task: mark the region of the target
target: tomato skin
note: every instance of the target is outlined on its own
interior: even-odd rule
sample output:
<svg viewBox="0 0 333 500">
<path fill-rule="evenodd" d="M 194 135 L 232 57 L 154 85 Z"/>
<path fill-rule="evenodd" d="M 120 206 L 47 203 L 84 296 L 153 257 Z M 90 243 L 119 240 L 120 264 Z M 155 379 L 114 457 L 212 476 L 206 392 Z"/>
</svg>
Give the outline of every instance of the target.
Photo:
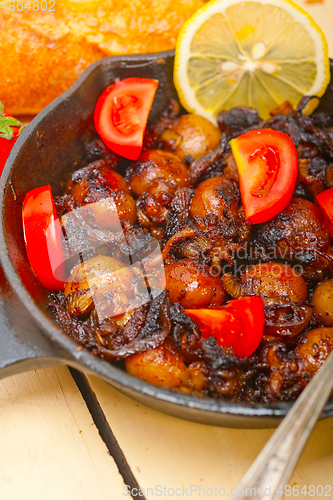
<svg viewBox="0 0 333 500">
<path fill-rule="evenodd" d="M 261 341 L 265 322 L 263 298 L 251 296 L 231 301 L 226 307 L 238 313 L 242 316 L 244 327 L 241 336 L 236 344 L 233 344 L 233 349 L 236 355 L 240 357 L 246 357 L 254 353 Z"/>
<path fill-rule="evenodd" d="M 5 112 L 3 108 L 3 105 L 0 101 L 0 175 L 1 175 L 6 162 L 9 155 L 19 135 L 20 129 L 23 125 L 17 120 Z"/>
<path fill-rule="evenodd" d="M 138 78 L 128 78 L 116 82 L 105 90 L 99 98 L 96 105 L 94 113 L 94 122 L 97 131 L 104 143 L 113 151 L 121 156 L 132 160 L 136 160 L 142 151 L 143 139 L 149 114 L 156 91 L 159 83 L 158 80 Z"/>
<path fill-rule="evenodd" d="M 234 311 L 228 310 L 227 307 L 200 309 L 186 309 L 183 311 L 197 323 L 204 338 L 208 338 L 212 336 L 217 338 L 219 344 L 222 345 L 231 346 L 236 338 L 240 338 L 243 328 L 243 324 L 241 315 Z"/>
<path fill-rule="evenodd" d="M 321 208 L 325 215 L 324 226 L 329 232 L 331 237 L 333 237 L 333 187 L 330 188 L 316 195 L 316 198 Z"/>
<path fill-rule="evenodd" d="M 50 290 L 63 290 L 65 283 L 65 271 L 64 262 L 65 260 L 62 248 L 62 236 L 60 224 L 56 211 L 52 194 L 51 187 L 48 185 L 34 189 L 27 193 L 23 203 L 22 218 L 25 245 L 29 262 L 35 274 L 44 287 Z"/>
<path fill-rule="evenodd" d="M 230 141 L 231 148 L 233 153 L 239 174 L 241 195 L 247 220 L 254 224 L 265 222 L 284 210 L 290 201 L 296 185 L 298 166 L 298 160 L 296 148 L 291 138 L 284 133 L 271 129 L 258 129 L 243 134 Z"/>
<path fill-rule="evenodd" d="M 185 309 L 184 312 L 197 323 L 204 338 L 215 337 L 220 345 L 232 347 L 235 354 L 240 357 L 247 357 L 254 353 L 258 347 L 262 339 L 265 320 L 263 301 L 261 297 L 257 297 L 251 296 L 233 300 L 224 307 L 201 309 Z"/>
<path fill-rule="evenodd" d="M 0 175 L 1 175 L 8 157 L 18 137 L 19 130 L 19 126 L 12 129 L 14 133 L 14 138 L 10 140 L 0 138 Z"/>
</svg>

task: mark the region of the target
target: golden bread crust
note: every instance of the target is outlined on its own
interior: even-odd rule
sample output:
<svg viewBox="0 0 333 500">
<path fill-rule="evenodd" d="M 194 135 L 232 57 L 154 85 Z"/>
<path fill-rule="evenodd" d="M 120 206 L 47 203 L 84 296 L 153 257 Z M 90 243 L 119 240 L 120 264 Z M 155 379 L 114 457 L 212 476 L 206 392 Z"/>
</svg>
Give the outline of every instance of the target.
<svg viewBox="0 0 333 500">
<path fill-rule="evenodd" d="M 184 22 L 200 7 L 204 4 L 205 0 L 113 0 L 106 2 L 99 0 L 85 1 L 55 0 L 55 12 L 29 11 L 15 12 L 3 11 L 0 15 L 0 99 L 9 113 L 16 115 L 37 113 L 69 87 L 90 64 L 104 57 L 120 54 L 155 52 L 174 48 L 177 36 Z"/>
</svg>

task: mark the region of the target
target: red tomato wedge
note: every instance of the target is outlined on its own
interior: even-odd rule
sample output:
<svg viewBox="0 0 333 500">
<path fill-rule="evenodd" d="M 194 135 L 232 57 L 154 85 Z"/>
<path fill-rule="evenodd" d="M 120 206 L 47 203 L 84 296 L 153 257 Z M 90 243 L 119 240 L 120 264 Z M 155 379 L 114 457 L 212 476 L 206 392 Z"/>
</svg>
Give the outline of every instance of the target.
<svg viewBox="0 0 333 500">
<path fill-rule="evenodd" d="M 27 254 L 29 262 L 35 274 L 44 287 L 50 290 L 63 290 L 65 283 L 65 269 L 64 262 L 65 260 L 62 247 L 62 234 L 59 219 L 57 215 L 52 194 L 51 187 L 48 185 L 29 191 L 24 200 L 22 215 L 24 237 Z"/>
<path fill-rule="evenodd" d="M 284 133 L 270 129 L 258 129 L 243 134 L 230 141 L 232 151 L 239 174 L 241 195 L 246 217 L 252 224 L 262 223 L 270 219 L 282 211 L 287 206 L 291 199 L 296 185 L 298 165 L 297 151 L 292 139 Z"/>
<path fill-rule="evenodd" d="M 105 144 L 113 151 L 121 156 L 132 160 L 136 160 L 142 151 L 143 139 L 149 114 L 159 82 L 157 80 L 137 78 L 128 78 L 116 82 L 105 90 L 99 98 L 95 108 L 94 117 L 95 126 L 98 133 Z"/>
<path fill-rule="evenodd" d="M 7 114 L 4 110 L 3 104 L 0 101 L 0 176 L 2 172 L 7 159 L 19 135 L 20 130 L 24 126 L 19 121 Z"/>
<path fill-rule="evenodd" d="M 242 318 L 244 327 L 241 335 L 238 340 L 237 345 L 233 344 L 233 349 L 236 355 L 240 357 L 245 357 L 253 354 L 259 345 L 262 339 L 265 321 L 264 310 L 264 306 L 262 297 L 246 297 L 231 301 L 226 307 L 240 314 Z"/>
<path fill-rule="evenodd" d="M 202 336 L 206 338 L 214 336 L 219 344 L 229 347 L 231 346 L 235 354 L 240 357 L 247 357 L 254 353 L 258 347 L 262 339 L 265 320 L 263 301 L 261 297 L 257 297 L 251 296 L 231 301 L 227 306 L 219 308 L 195 309 L 185 309 L 184 312 L 197 323 L 200 329 Z"/>
<path fill-rule="evenodd" d="M 329 231 L 331 237 L 333 237 L 333 187 L 320 193 L 315 196 L 321 208 L 325 215 L 326 219 L 324 220 L 324 224 L 325 228 Z"/>
</svg>

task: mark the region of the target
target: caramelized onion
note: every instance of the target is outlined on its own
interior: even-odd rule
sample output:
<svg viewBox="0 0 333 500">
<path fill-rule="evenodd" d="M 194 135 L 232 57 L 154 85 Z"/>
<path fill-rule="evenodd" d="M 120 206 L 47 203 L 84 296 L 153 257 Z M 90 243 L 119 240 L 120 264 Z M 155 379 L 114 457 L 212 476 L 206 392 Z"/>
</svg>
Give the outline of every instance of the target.
<svg viewBox="0 0 333 500">
<path fill-rule="evenodd" d="M 109 349 L 103 346 L 100 341 L 102 332 L 99 329 L 91 328 L 86 324 L 79 322 L 69 314 L 68 310 L 56 303 L 51 303 L 49 307 L 54 309 L 57 322 L 65 331 L 69 335 L 77 342 L 94 353 L 110 361 L 118 361 L 124 359 L 129 356 L 160 346 L 171 332 L 170 309 L 170 301 L 167 291 L 163 291 L 159 296 L 151 301 L 149 305 L 145 305 L 134 313 L 131 319 L 119 333 L 120 336 L 124 335 L 125 344 L 116 349 Z M 102 338 L 102 344 L 106 343 Z"/>
<path fill-rule="evenodd" d="M 201 176 L 224 154 L 227 145 L 226 138 L 225 134 L 223 134 L 220 142 L 217 147 L 208 153 L 202 155 L 198 158 L 192 162 L 189 168 L 190 184 L 192 186 L 196 186 Z"/>
<path fill-rule="evenodd" d="M 329 186 L 333 186 L 333 166 L 328 166 L 325 173 L 325 177 L 326 181 Z"/>
<path fill-rule="evenodd" d="M 293 337 L 299 334 L 307 325 L 311 319 L 312 309 L 311 307 L 303 304 L 296 304 L 291 302 L 288 304 L 273 304 L 265 306 L 265 318 L 266 318 L 264 330 L 264 335 L 268 335 L 288 337 Z"/>
<path fill-rule="evenodd" d="M 163 297 L 163 302 L 158 305 L 158 298 L 151 302 L 149 311 L 148 312 L 146 322 L 138 337 L 118 349 L 110 350 L 101 346 L 96 347 L 92 352 L 96 354 L 109 361 L 119 361 L 135 354 L 144 352 L 150 349 L 154 349 L 160 346 L 171 332 L 171 323 L 169 315 L 170 303 L 169 298 L 166 292 L 163 292 L 160 297 Z M 151 331 L 158 331 L 155 334 L 148 336 Z"/>
<path fill-rule="evenodd" d="M 273 117 L 281 114 L 287 116 L 288 116 L 290 112 L 294 115 L 296 114 L 296 112 L 294 108 L 290 102 L 289 101 L 285 101 L 276 107 L 271 111 L 270 110 L 270 115 Z"/>
<path fill-rule="evenodd" d="M 187 240 L 181 243 L 180 248 L 180 253 L 186 257 L 193 258 L 198 258 L 200 254 L 207 251 L 212 248 L 212 242 L 205 235 L 202 231 L 198 230 L 191 240 Z"/>
<path fill-rule="evenodd" d="M 172 236 L 167 242 L 162 252 L 162 257 L 164 261 L 173 245 L 177 243 L 180 239 L 194 236 L 197 232 L 196 228 L 190 227 L 186 227 Z"/>
<path fill-rule="evenodd" d="M 143 227 L 151 228 L 160 225 L 160 224 L 165 225 L 167 222 L 168 209 L 167 209 L 153 196 L 145 194 L 140 197 L 136 200 L 137 212 L 137 216 L 139 224 Z"/>
<path fill-rule="evenodd" d="M 167 215 L 167 219 L 165 233 L 162 243 L 164 244 L 170 238 L 177 232 L 183 229 L 187 225 L 189 217 L 189 212 L 191 201 L 191 190 L 188 188 L 178 188 L 176 191 L 171 203 L 171 208 Z"/>
<path fill-rule="evenodd" d="M 234 298 L 239 298 L 246 295 L 262 296 L 263 300 L 280 297 L 286 304 L 286 300 L 296 302 L 302 302 L 306 299 L 307 293 L 307 289 L 306 284 L 298 272 L 289 266 L 282 264 L 271 262 L 254 265 L 248 268 L 242 274 L 240 280 L 230 273 L 226 273 L 222 278 L 224 287 L 229 294 Z"/>
<path fill-rule="evenodd" d="M 247 283 L 245 283 L 241 282 L 238 278 L 231 273 L 227 273 L 222 276 L 222 280 L 223 286 L 226 291 L 229 295 L 235 299 L 237 299 L 243 297 L 247 295 Z"/>
<path fill-rule="evenodd" d="M 311 96 L 307 95 L 302 97 L 297 106 L 296 109 L 297 112 L 302 112 L 303 115 L 308 114 L 311 114 L 311 110 L 310 113 L 309 112 L 309 107 L 308 107 L 310 102 L 314 100 L 315 104 L 312 103 L 312 105 L 310 109 L 315 109 L 319 103 L 319 98 L 316 96 Z"/>
<path fill-rule="evenodd" d="M 67 300 L 67 306 L 68 310 L 71 315 L 76 316 L 87 314 L 89 312 L 93 309 L 94 305 L 93 297 L 91 291 L 88 289 L 82 289 L 84 290 L 79 290 L 69 294 Z"/>
<path fill-rule="evenodd" d="M 314 183 L 314 179 L 311 175 L 310 170 L 311 164 L 309 159 L 302 158 L 298 160 L 298 170 L 299 180 L 308 186 Z"/>
</svg>

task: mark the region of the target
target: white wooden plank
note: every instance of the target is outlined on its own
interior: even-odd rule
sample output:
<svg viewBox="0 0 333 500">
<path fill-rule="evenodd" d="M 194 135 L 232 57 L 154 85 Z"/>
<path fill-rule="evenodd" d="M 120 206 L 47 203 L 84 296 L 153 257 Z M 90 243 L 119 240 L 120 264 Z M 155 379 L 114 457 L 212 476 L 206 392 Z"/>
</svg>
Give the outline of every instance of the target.
<svg viewBox="0 0 333 500">
<path fill-rule="evenodd" d="M 122 498 L 123 481 L 114 461 L 100 437 L 78 389 L 66 367 L 58 367 L 35 371 L 0 380 L 0 500 L 23 500 L 68 499 L 72 500 L 113 499 Z"/>
<path fill-rule="evenodd" d="M 188 488 L 192 485 L 203 488 L 224 488 L 227 494 L 238 482 L 272 434 L 274 430 L 249 430 L 220 428 L 187 422 L 158 412 L 136 402 L 121 394 L 96 377 L 88 376 L 89 381 L 107 417 L 109 423 L 133 471 L 140 486 L 144 488 L 153 488 L 155 495 L 159 486 L 169 488 Z M 333 484 L 333 418 L 318 424 L 289 484 L 308 485 Z M 169 499 L 172 495 L 162 494 L 161 499 Z M 198 494 L 192 497 L 199 498 Z"/>
</svg>

